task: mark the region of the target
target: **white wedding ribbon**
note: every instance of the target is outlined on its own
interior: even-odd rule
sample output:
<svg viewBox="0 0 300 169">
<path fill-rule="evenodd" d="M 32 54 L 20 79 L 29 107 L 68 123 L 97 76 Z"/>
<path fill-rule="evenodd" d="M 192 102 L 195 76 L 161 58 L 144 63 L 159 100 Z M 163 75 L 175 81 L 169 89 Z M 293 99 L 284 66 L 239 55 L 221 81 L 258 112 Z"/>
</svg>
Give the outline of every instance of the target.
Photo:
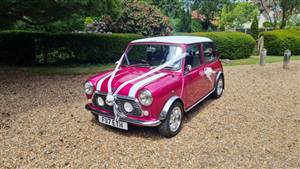
<svg viewBox="0 0 300 169">
<path fill-rule="evenodd" d="M 121 84 L 114 93 L 115 94 L 116 94 L 123 88 L 130 83 L 134 82 L 135 81 L 139 80 L 148 76 L 165 68 L 166 67 L 171 65 L 183 58 L 185 55 L 185 54 L 184 52 L 181 56 L 176 58 L 172 59 L 165 63 L 146 73 L 133 79 L 127 81 Z M 108 88 L 111 88 L 111 84 L 109 84 Z M 113 77 L 114 76 L 111 76 L 111 80 Z"/>
</svg>

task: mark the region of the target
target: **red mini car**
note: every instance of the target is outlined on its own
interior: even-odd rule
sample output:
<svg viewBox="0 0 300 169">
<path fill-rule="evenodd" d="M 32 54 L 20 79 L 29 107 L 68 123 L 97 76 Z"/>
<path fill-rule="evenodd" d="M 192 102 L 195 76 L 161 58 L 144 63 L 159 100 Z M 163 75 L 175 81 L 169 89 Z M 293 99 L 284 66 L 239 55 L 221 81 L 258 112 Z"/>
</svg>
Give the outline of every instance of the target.
<svg viewBox="0 0 300 169">
<path fill-rule="evenodd" d="M 164 36 L 162 37 L 146 38 L 133 41 L 129 44 L 124 53 L 119 60 L 115 69 L 110 71 L 104 72 L 88 79 L 84 85 L 88 103 L 86 107 L 100 122 L 108 125 L 126 130 L 128 130 L 128 124 L 143 126 L 157 127 L 159 132 L 166 137 L 173 137 L 180 131 L 184 114 L 207 97 L 211 95 L 215 98 L 219 98 L 222 94 L 224 89 L 224 77 L 222 65 L 219 59 L 218 53 L 215 49 L 213 41 L 210 38 L 189 36 Z"/>
</svg>

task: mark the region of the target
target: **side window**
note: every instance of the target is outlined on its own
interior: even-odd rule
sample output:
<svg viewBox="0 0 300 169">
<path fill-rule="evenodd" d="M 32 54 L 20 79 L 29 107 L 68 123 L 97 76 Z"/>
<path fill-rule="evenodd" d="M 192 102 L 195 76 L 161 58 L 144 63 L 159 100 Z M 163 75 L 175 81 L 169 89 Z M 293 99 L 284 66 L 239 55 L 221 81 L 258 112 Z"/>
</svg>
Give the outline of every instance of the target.
<svg viewBox="0 0 300 169">
<path fill-rule="evenodd" d="M 213 44 L 211 43 L 205 43 L 203 44 L 204 56 L 204 62 L 207 63 L 212 61 L 215 60 L 216 57 L 215 56 L 213 52 Z"/>
<path fill-rule="evenodd" d="M 191 65 L 192 67 L 193 68 L 199 66 L 201 64 L 200 55 L 199 45 L 197 44 L 192 45 L 188 46 L 187 51 L 186 57 L 185 60 L 185 66 L 187 65 Z"/>
</svg>

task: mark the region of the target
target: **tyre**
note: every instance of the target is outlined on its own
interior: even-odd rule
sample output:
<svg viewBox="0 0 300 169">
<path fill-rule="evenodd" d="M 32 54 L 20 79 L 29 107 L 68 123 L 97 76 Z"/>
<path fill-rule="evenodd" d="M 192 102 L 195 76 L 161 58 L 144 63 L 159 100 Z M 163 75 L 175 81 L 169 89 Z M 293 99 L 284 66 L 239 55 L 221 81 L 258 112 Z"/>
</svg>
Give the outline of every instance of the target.
<svg viewBox="0 0 300 169">
<path fill-rule="evenodd" d="M 224 88 L 224 77 L 221 75 L 218 79 L 215 86 L 214 92 L 212 93 L 212 97 L 214 98 L 218 98 L 222 96 Z"/>
<path fill-rule="evenodd" d="M 183 115 L 183 107 L 181 103 L 177 101 L 173 103 L 168 112 L 167 115 L 166 119 L 164 120 L 160 126 L 158 126 L 158 130 L 160 134 L 168 138 L 170 138 L 178 134 L 180 130 L 182 125 Z"/>
</svg>

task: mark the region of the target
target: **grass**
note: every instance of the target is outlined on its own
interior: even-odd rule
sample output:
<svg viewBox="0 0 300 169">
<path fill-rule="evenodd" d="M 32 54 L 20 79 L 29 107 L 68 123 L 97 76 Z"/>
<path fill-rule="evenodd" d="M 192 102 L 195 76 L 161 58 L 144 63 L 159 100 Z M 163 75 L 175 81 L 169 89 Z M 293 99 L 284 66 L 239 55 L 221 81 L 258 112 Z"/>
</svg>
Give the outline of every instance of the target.
<svg viewBox="0 0 300 169">
<path fill-rule="evenodd" d="M 47 75 L 68 75 L 89 74 L 94 74 L 108 70 L 113 68 L 116 66 L 113 64 L 109 64 L 89 65 L 85 64 L 83 65 L 79 65 L 57 66 L 43 66 L 25 67 L 9 66 L 5 66 L 1 65 L 0 71 L 18 71 Z M 259 64 L 259 57 L 257 56 L 252 56 L 252 57 L 245 59 L 236 60 L 232 60 L 228 63 L 223 63 L 224 66 L 233 66 L 242 65 Z M 281 62 L 283 61 L 283 57 L 277 56 L 267 56 L 266 63 Z M 292 55 L 291 60 L 300 60 L 300 55 L 298 56 L 293 56 Z"/>
<path fill-rule="evenodd" d="M 259 64 L 260 60 L 259 56 L 253 56 L 251 57 L 246 59 L 232 60 L 228 63 L 223 63 L 224 66 L 231 66 L 244 65 Z M 267 56 L 266 59 L 266 63 L 283 62 L 283 55 L 282 57 L 280 56 Z M 291 59 L 292 60 L 300 60 L 300 55 L 296 56 L 292 56 Z"/>
</svg>

